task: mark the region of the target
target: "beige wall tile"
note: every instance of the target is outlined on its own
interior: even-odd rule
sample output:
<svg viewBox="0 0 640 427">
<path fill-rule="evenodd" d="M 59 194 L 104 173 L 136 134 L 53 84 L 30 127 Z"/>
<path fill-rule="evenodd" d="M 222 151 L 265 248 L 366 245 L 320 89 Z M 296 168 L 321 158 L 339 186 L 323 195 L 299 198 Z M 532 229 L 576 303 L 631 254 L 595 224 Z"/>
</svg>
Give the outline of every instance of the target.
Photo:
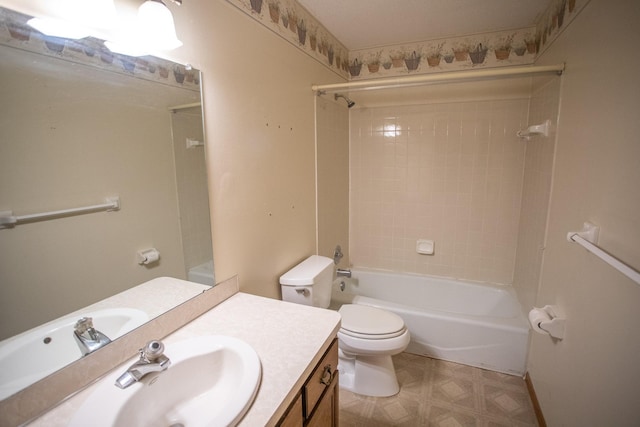
<svg viewBox="0 0 640 427">
<path fill-rule="evenodd" d="M 351 258 L 353 265 L 509 283 L 512 279 L 524 161 L 524 147 L 514 133 L 525 123 L 528 109 L 528 99 L 485 101 L 444 102 L 433 104 L 354 109 L 351 114 Z M 437 252 L 432 256 L 418 255 L 414 249 L 418 238 L 435 239 Z"/>
</svg>

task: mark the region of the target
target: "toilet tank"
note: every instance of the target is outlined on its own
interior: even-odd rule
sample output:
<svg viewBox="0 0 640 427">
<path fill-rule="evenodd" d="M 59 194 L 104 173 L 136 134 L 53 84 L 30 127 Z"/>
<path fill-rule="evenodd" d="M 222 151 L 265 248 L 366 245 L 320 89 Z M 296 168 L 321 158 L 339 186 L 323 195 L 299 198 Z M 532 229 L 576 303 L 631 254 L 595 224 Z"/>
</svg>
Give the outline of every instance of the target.
<svg viewBox="0 0 640 427">
<path fill-rule="evenodd" d="M 282 299 L 285 301 L 324 308 L 328 308 L 330 303 L 332 286 L 334 271 L 334 265 L 333 260 L 327 257 L 316 255 L 312 255 L 280 277 L 280 281 L 282 292 Z"/>
</svg>

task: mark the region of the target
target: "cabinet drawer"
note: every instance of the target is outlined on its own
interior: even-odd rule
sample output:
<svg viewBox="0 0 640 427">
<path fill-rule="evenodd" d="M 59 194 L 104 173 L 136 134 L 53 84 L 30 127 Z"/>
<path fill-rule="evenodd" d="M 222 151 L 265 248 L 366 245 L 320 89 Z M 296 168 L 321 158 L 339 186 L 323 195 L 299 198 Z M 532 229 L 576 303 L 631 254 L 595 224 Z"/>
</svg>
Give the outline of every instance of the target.
<svg viewBox="0 0 640 427">
<path fill-rule="evenodd" d="M 304 413 L 305 419 L 309 417 L 326 388 L 330 386 L 337 377 L 338 355 L 338 340 L 334 339 L 331 345 L 303 387 Z"/>
</svg>

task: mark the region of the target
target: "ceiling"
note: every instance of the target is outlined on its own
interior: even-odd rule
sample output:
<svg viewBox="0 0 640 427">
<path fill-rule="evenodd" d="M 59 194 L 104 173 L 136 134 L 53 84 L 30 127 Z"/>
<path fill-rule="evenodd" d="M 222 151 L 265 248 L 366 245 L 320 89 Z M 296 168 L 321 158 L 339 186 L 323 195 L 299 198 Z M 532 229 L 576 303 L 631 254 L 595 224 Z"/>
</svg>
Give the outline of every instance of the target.
<svg viewBox="0 0 640 427">
<path fill-rule="evenodd" d="M 297 0 L 341 42 L 350 50 L 356 50 L 386 45 L 393 45 L 456 36 L 486 32 L 529 27 L 535 25 L 536 19 L 547 7 L 552 0 Z"/>
</svg>

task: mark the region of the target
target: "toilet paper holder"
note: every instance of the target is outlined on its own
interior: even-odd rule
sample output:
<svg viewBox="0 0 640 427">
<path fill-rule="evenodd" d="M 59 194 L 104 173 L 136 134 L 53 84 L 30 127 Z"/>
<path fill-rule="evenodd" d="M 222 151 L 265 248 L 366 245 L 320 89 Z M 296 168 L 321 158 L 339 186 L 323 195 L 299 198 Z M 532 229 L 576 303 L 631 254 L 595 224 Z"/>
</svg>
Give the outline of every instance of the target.
<svg viewBox="0 0 640 427">
<path fill-rule="evenodd" d="M 158 261 L 160 257 L 159 251 L 155 248 L 148 248 L 150 249 L 142 250 L 137 252 L 137 258 L 138 264 L 143 265 L 148 265 L 154 263 Z"/>
<path fill-rule="evenodd" d="M 544 319 L 537 322 L 538 328 L 552 336 L 553 338 L 560 339 L 564 338 L 566 318 L 564 316 L 562 312 L 557 306 L 546 305 L 540 309 L 534 307 L 534 310 L 538 310 L 546 313 L 548 320 Z M 536 325 L 531 325 L 535 328 Z"/>
</svg>

